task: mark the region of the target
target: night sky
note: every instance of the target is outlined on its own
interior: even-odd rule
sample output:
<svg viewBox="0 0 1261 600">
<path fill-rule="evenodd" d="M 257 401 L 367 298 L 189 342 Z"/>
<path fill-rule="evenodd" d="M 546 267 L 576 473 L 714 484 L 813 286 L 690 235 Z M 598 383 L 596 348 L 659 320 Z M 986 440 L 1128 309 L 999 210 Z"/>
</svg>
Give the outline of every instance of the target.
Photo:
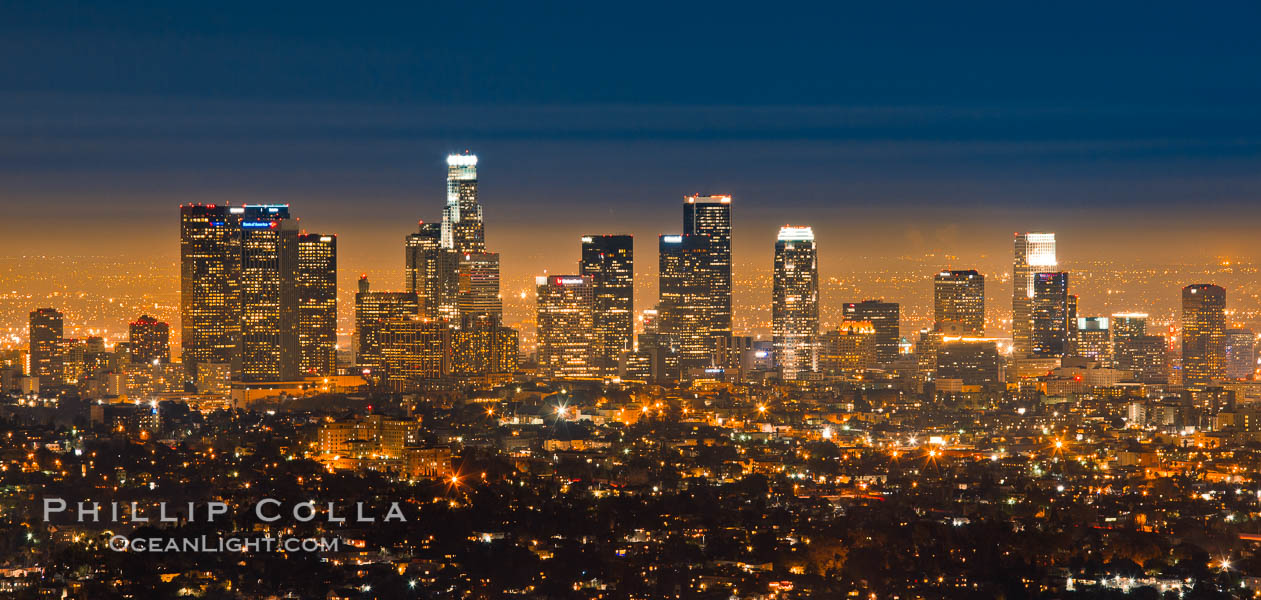
<svg viewBox="0 0 1261 600">
<path fill-rule="evenodd" d="M 1106 255 L 1126 260 L 1253 256 L 1261 153 L 1261 47 L 1257 4 L 947 3 L 858 5 L 625 3 L 419 3 L 372 9 L 353 3 L 2 3 L 0 12 L 0 256 L 67 253 L 177 256 L 177 205 L 181 202 L 288 202 L 310 230 L 340 234 L 343 272 L 402 266 L 401 240 L 418 219 L 437 220 L 443 200 L 444 155 L 468 148 L 479 155 L 489 248 L 504 253 L 505 277 L 574 270 L 579 234 L 634 232 L 644 270 L 655 264 L 655 234 L 679 231 L 683 194 L 734 193 L 736 261 L 769 266 L 774 230 L 785 223 L 814 225 L 825 265 L 938 252 L 959 256 L 959 263 L 1009 257 L 1012 230 L 1056 230 L 1063 261 Z"/>
</svg>

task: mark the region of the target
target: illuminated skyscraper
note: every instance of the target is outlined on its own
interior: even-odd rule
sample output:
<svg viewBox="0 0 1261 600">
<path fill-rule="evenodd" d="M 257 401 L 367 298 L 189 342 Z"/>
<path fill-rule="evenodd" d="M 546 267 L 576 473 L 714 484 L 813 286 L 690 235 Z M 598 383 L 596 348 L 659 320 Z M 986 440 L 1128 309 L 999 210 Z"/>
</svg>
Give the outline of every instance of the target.
<svg viewBox="0 0 1261 600">
<path fill-rule="evenodd" d="M 819 287 L 817 265 L 817 252 L 813 230 L 809 227 L 784 226 L 780 229 L 775 246 L 773 270 L 772 317 L 773 349 L 782 378 L 789 380 L 804 379 L 807 373 L 817 371 L 817 347 L 819 324 Z"/>
<path fill-rule="evenodd" d="M 1110 334 L 1110 320 L 1106 317 L 1078 317 L 1074 327 L 1076 334 L 1074 346 L 1074 355 L 1090 361 L 1098 362 L 1106 366 L 1110 366 L 1113 360 L 1113 344 Z"/>
<path fill-rule="evenodd" d="M 934 310 L 935 328 L 940 329 L 949 328 L 951 324 L 957 324 L 964 336 L 983 336 L 985 328 L 985 281 L 983 276 L 974 270 L 940 271 L 934 278 Z"/>
<path fill-rule="evenodd" d="M 632 235 L 588 235 L 581 238 L 582 246 L 579 267 L 580 274 L 592 278 L 594 302 L 594 313 L 593 318 L 596 341 L 596 364 L 604 375 L 616 374 L 620 356 L 623 351 L 632 349 L 634 284 L 633 239 Z"/>
<path fill-rule="evenodd" d="M 1068 349 L 1068 314 L 1069 310 L 1068 289 L 1068 274 L 1064 271 L 1033 274 L 1034 290 L 1032 309 L 1032 321 L 1029 356 L 1039 358 L 1063 357 Z"/>
<path fill-rule="evenodd" d="M 1031 348 L 1032 314 L 1032 301 L 1034 294 L 1034 273 L 1052 271 L 1057 265 L 1055 233 L 1016 233 L 1014 244 L 1013 299 L 1013 336 L 1015 356 L 1027 356 Z"/>
<path fill-rule="evenodd" d="M 898 347 L 900 339 L 900 307 L 898 303 L 886 302 L 878 300 L 867 300 L 857 303 L 846 303 L 843 307 L 844 318 L 848 321 L 870 322 L 874 330 L 875 356 L 878 363 L 889 363 L 895 361 L 898 356 Z"/>
<path fill-rule="evenodd" d="M 60 370 L 59 349 L 63 343 L 64 327 L 62 313 L 52 308 L 40 308 L 30 313 L 28 334 L 29 346 L 29 376 L 38 377 L 42 387 L 60 383 L 61 375 Z"/>
<path fill-rule="evenodd" d="M 710 321 L 710 335 L 719 340 L 713 343 L 716 349 L 729 348 L 732 331 L 732 234 L 730 213 L 732 199 L 730 195 L 718 195 L 708 196 L 694 195 L 685 198 L 683 229 L 684 235 L 707 236 L 709 240 L 709 247 L 705 269 L 710 279 L 707 302 Z"/>
<path fill-rule="evenodd" d="M 499 320 L 487 315 L 468 319 L 461 327 L 452 332 L 452 373 L 466 378 L 480 376 L 489 383 L 505 382 L 518 367 L 519 336 L 516 330 L 499 324 Z"/>
<path fill-rule="evenodd" d="M 486 251 L 483 224 L 482 209 L 478 201 L 478 193 L 477 156 L 466 153 L 449 155 L 447 159 L 448 168 L 447 183 L 447 201 L 443 211 L 441 231 L 441 247 L 461 253 L 481 253 Z"/>
<path fill-rule="evenodd" d="M 1202 387 L 1225 377 L 1225 349 L 1226 345 L 1225 324 L 1225 291 L 1222 287 L 1211 284 L 1192 284 L 1182 289 L 1182 382 L 1184 387 Z"/>
<path fill-rule="evenodd" d="M 405 247 L 405 290 L 416 292 L 420 299 L 423 315 L 429 318 L 439 318 L 454 320 L 458 314 L 456 299 L 458 291 L 458 279 L 456 275 L 459 254 L 442 247 L 441 242 L 442 223 L 421 223 L 418 232 L 407 236 Z"/>
<path fill-rule="evenodd" d="M 713 337 L 709 328 L 712 324 L 710 296 L 709 254 L 710 244 L 709 237 L 702 235 L 659 235 L 659 330 L 661 342 L 674 350 L 669 367 L 673 370 L 677 359 L 677 372 L 669 373 L 672 377 L 688 378 L 694 369 L 713 366 Z"/>
<path fill-rule="evenodd" d="M 181 347 L 184 366 L 191 377 L 200 363 L 227 364 L 233 373 L 239 372 L 241 364 L 241 267 L 240 224 L 245 208 L 214 205 L 189 204 L 181 206 Z"/>
<path fill-rule="evenodd" d="M 300 353 L 299 370 L 304 374 L 329 375 L 335 372 L 337 338 L 337 236 L 305 233 L 298 236 L 298 258 L 296 279 L 298 303 L 298 345 Z"/>
<path fill-rule="evenodd" d="M 594 366 L 595 338 L 593 326 L 593 288 L 591 277 L 576 275 L 536 277 L 538 360 L 540 374 L 553 378 L 583 378 L 600 376 L 600 371 Z"/>
<path fill-rule="evenodd" d="M 241 380 L 246 381 L 279 381 L 296 379 L 299 373 L 297 267 L 298 230 L 290 218 L 288 205 L 245 205 L 241 223 Z"/>
<path fill-rule="evenodd" d="M 128 344 L 129 354 L 128 361 L 134 363 L 170 363 L 169 325 L 148 315 L 143 315 L 129 325 L 129 337 Z"/>
<path fill-rule="evenodd" d="M 384 364 L 382 355 L 380 331 L 382 326 L 386 321 L 412 318 L 420 316 L 419 300 L 415 292 L 411 291 L 402 292 L 372 291 L 366 276 L 361 276 L 359 283 L 359 290 L 355 297 L 355 328 L 353 342 L 356 366 L 371 370 L 382 369 Z"/>
<path fill-rule="evenodd" d="M 1227 329 L 1226 334 L 1226 346 L 1225 350 L 1226 368 L 1226 377 L 1233 379 L 1249 379 L 1253 377 L 1257 366 L 1257 361 L 1255 348 L 1256 344 L 1256 336 L 1251 329 Z"/>
<path fill-rule="evenodd" d="M 470 252 L 457 255 L 457 287 L 456 306 L 459 317 L 459 323 L 466 323 L 475 318 L 489 316 L 497 323 L 502 319 L 502 300 L 500 296 L 500 265 L 498 253 Z"/>
</svg>

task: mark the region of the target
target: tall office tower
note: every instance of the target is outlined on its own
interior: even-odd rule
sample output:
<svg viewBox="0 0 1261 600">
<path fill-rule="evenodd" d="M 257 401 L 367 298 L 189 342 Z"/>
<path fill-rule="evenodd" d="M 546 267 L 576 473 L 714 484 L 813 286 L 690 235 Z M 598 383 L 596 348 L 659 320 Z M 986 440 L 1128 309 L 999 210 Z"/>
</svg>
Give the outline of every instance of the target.
<svg viewBox="0 0 1261 600">
<path fill-rule="evenodd" d="M 1256 335 L 1249 329 L 1229 329 L 1225 331 L 1226 339 L 1225 355 L 1226 365 L 1226 377 L 1233 379 L 1249 379 L 1253 377 L 1257 366 L 1256 347 Z"/>
<path fill-rule="evenodd" d="M 878 300 L 867 300 L 857 303 L 846 303 L 843 307 L 844 318 L 848 321 L 857 321 L 870 322 L 874 329 L 874 337 L 876 361 L 883 364 L 894 362 L 898 357 L 900 337 L 900 307 L 898 303 L 886 302 Z"/>
<path fill-rule="evenodd" d="M 1034 277 L 1035 273 L 1052 271 L 1057 265 L 1055 233 L 1016 233 L 1014 245 L 1013 297 L 1013 330 L 1014 352 L 1016 357 L 1028 356 L 1031 349 L 1032 315 L 1032 305 L 1034 294 Z"/>
<path fill-rule="evenodd" d="M 1078 317 L 1073 328 L 1076 333 L 1073 355 L 1108 366 L 1112 364 L 1114 351 L 1113 344 L 1110 334 L 1110 323 L 1108 317 Z"/>
<path fill-rule="evenodd" d="M 502 300 L 500 294 L 500 262 L 498 253 L 470 252 L 457 254 L 457 287 L 456 305 L 461 325 L 479 317 L 491 317 L 496 323 L 502 320 Z"/>
<path fill-rule="evenodd" d="M 422 302 L 422 313 L 425 317 L 454 319 L 456 312 L 455 301 L 458 284 L 455 274 L 458 254 L 443 248 L 441 244 L 442 223 L 426 223 L 421 221 L 418 232 L 407 236 L 405 242 L 405 290 L 416 292 Z"/>
<path fill-rule="evenodd" d="M 299 374 L 297 268 L 298 231 L 290 217 L 287 205 L 245 205 L 241 223 L 241 380 L 246 381 L 279 381 L 296 379 Z"/>
<path fill-rule="evenodd" d="M 819 322 L 819 287 L 817 265 L 817 251 L 813 232 L 810 227 L 785 226 L 780 229 L 775 246 L 773 271 L 772 310 L 772 332 L 775 361 L 784 379 L 789 380 L 803 379 L 807 373 L 817 371 L 817 345 Z"/>
<path fill-rule="evenodd" d="M 481 253 L 486 251 L 484 237 L 482 209 L 478 202 L 477 183 L 477 156 L 466 153 L 449 155 L 447 159 L 448 168 L 447 183 L 447 201 L 443 211 L 441 230 L 441 247 L 461 253 Z"/>
<path fill-rule="evenodd" d="M 29 376 L 39 378 L 41 386 L 48 386 L 59 382 L 60 376 L 59 356 L 63 338 L 64 327 L 62 313 L 52 308 L 39 308 L 29 314 L 28 344 Z"/>
<path fill-rule="evenodd" d="M 1033 274 L 1034 290 L 1030 336 L 1030 357 L 1041 358 L 1063 357 L 1068 350 L 1068 315 L 1069 309 L 1068 292 L 1068 274 L 1064 272 L 1051 272 Z"/>
<path fill-rule="evenodd" d="M 1222 287 L 1210 284 L 1192 284 L 1182 289 L 1182 386 L 1187 387 L 1199 387 L 1208 385 L 1225 376 L 1225 308 L 1226 304 L 1225 291 Z"/>
<path fill-rule="evenodd" d="M 450 372 L 451 360 L 451 328 L 445 322 L 426 319 L 413 315 L 405 317 L 385 319 L 377 325 L 376 332 L 380 355 L 380 369 L 383 373 L 383 383 L 394 392 L 408 391 L 416 388 L 419 381 L 444 377 Z"/>
<path fill-rule="evenodd" d="M 708 300 L 710 316 L 710 335 L 715 338 L 715 348 L 719 350 L 718 355 L 722 356 L 730 345 L 732 330 L 732 232 L 730 215 L 731 195 L 719 195 L 707 196 L 695 195 L 684 198 L 684 209 L 683 234 L 688 235 L 708 236 L 710 245 L 706 266 L 710 279 Z M 727 364 L 724 356 L 721 364 Z"/>
<path fill-rule="evenodd" d="M 1168 345 L 1165 337 L 1160 335 L 1132 335 L 1115 338 L 1116 364 L 1117 368 L 1132 372 L 1134 380 L 1144 383 L 1166 383 L 1168 379 Z"/>
<path fill-rule="evenodd" d="M 710 329 L 712 322 L 712 307 L 710 301 L 709 251 L 710 239 L 703 235 L 659 235 L 659 333 L 663 342 L 675 349 L 672 363 L 677 359 L 677 368 L 671 363 L 669 377 L 688 378 L 694 369 L 712 366 L 713 338 Z"/>
<path fill-rule="evenodd" d="M 579 265 L 579 273 L 592 279 L 594 302 L 594 314 L 593 318 L 596 341 L 596 365 L 604 375 L 616 374 L 621 353 L 632 349 L 634 289 L 633 237 L 629 235 L 588 235 L 581 238 L 581 259 Z"/>
<path fill-rule="evenodd" d="M 829 376 L 859 375 L 876 363 L 876 342 L 877 330 L 870 321 L 850 321 L 846 320 L 835 330 L 824 333 L 821 337 L 818 348 L 819 356 L 818 360 L 819 370 Z"/>
<path fill-rule="evenodd" d="M 415 291 L 397 292 L 371 291 L 367 276 L 361 276 L 359 283 L 359 290 L 355 297 L 355 330 L 353 336 L 353 342 L 356 366 L 369 370 L 383 369 L 380 332 L 384 322 L 393 320 L 406 319 L 420 316 L 419 300 Z"/>
<path fill-rule="evenodd" d="M 148 315 L 143 315 L 129 325 L 129 362 L 138 363 L 170 363 L 169 325 Z"/>
<path fill-rule="evenodd" d="M 233 373 L 239 372 L 241 364 L 240 348 L 241 342 L 241 252 L 240 223 L 244 208 L 213 205 L 190 204 L 181 206 L 181 343 L 183 364 L 191 377 L 200 363 L 227 364 Z"/>
<path fill-rule="evenodd" d="M 985 331 L 984 277 L 975 270 L 953 270 L 939 272 L 934 279 L 934 307 L 935 329 L 947 329 L 952 324 L 957 324 L 964 336 L 983 336 Z"/>
<path fill-rule="evenodd" d="M 298 257 L 296 278 L 298 307 L 297 341 L 300 353 L 299 369 L 302 374 L 327 375 L 335 373 L 337 340 L 337 237 L 330 235 L 304 233 L 298 236 Z"/>
<path fill-rule="evenodd" d="M 538 363 L 541 374 L 553 378 L 583 378 L 600 376 L 600 371 L 594 366 L 595 340 L 593 325 L 593 311 L 594 299 L 592 281 L 590 277 L 578 275 L 542 276 L 536 278 Z"/>
<path fill-rule="evenodd" d="M 1146 323 L 1148 316 L 1146 313 L 1114 313 L 1111 317 L 1111 326 L 1113 339 L 1118 342 L 1123 339 L 1130 337 L 1134 337 L 1146 335 Z"/>
</svg>

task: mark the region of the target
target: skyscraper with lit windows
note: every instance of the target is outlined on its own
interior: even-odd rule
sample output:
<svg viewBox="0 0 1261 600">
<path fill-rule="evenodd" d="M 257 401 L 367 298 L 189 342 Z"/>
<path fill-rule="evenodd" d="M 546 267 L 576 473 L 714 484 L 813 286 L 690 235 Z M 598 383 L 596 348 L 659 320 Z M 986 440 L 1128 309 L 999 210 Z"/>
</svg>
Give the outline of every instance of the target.
<svg viewBox="0 0 1261 600">
<path fill-rule="evenodd" d="M 939 272 L 934 278 L 934 313 L 935 327 L 939 330 L 951 323 L 957 324 L 965 336 L 983 336 L 985 329 L 985 278 L 976 270 L 950 270 Z"/>
<path fill-rule="evenodd" d="M 1211 284 L 1193 284 L 1182 288 L 1182 382 L 1185 387 L 1203 387 L 1225 377 L 1226 357 L 1225 311 L 1226 297 L 1224 288 Z"/>
<path fill-rule="evenodd" d="M 298 236 L 298 256 L 296 280 L 298 300 L 297 342 L 300 354 L 299 369 L 303 374 L 326 375 L 335 373 L 337 338 L 337 238 L 332 235 L 304 233 Z"/>
<path fill-rule="evenodd" d="M 786 380 L 804 379 L 808 373 L 817 372 L 819 319 L 819 288 L 815 239 L 811 227 L 784 226 L 780 229 L 775 245 L 773 269 L 772 316 L 773 352 L 782 378 Z"/>
<path fill-rule="evenodd" d="M 476 252 L 458 254 L 456 273 L 457 279 L 456 292 L 456 306 L 461 324 L 480 317 L 491 317 L 497 324 L 502 318 L 502 300 L 500 294 L 500 262 L 498 253 Z"/>
<path fill-rule="evenodd" d="M 708 269 L 710 244 L 708 235 L 659 235 L 659 332 L 661 341 L 673 349 L 670 368 L 679 371 L 668 376 L 687 378 L 694 369 L 713 366 L 714 343 L 710 328 L 712 322 L 711 281 Z"/>
<path fill-rule="evenodd" d="M 879 300 L 867 300 L 857 303 L 847 303 L 842 307 L 845 321 L 868 322 L 872 324 L 874 331 L 875 356 L 878 363 L 890 363 L 897 359 L 900 336 L 900 307 L 898 303 L 886 302 Z"/>
<path fill-rule="evenodd" d="M 1069 334 L 1068 328 L 1069 310 L 1068 277 L 1067 272 L 1049 272 L 1033 274 L 1034 289 L 1029 357 L 1046 358 L 1062 357 L 1068 352 Z"/>
<path fill-rule="evenodd" d="M 128 355 L 128 361 L 134 363 L 170 363 L 170 337 L 168 324 L 148 315 L 143 315 L 129 325 Z"/>
<path fill-rule="evenodd" d="M 241 381 L 280 381 L 296 379 L 299 373 L 297 269 L 298 255 L 298 230 L 290 217 L 288 205 L 245 205 L 241 221 Z"/>
<path fill-rule="evenodd" d="M 486 250 L 484 235 L 482 208 L 478 201 L 478 189 L 477 156 L 467 153 L 448 155 L 447 198 L 443 213 L 441 229 L 441 244 L 443 248 L 462 253 L 480 253 Z"/>
<path fill-rule="evenodd" d="M 1016 233 L 1014 241 L 1013 297 L 1012 321 L 1014 353 L 1017 357 L 1029 355 L 1031 349 L 1032 311 L 1034 292 L 1034 277 L 1036 273 L 1053 271 L 1057 264 L 1055 233 Z"/>
<path fill-rule="evenodd" d="M 181 313 L 181 341 L 182 361 L 190 376 L 194 376 L 197 365 L 206 363 L 227 365 L 234 374 L 239 372 L 241 365 L 240 347 L 241 343 L 241 217 L 246 210 L 242 207 L 230 207 L 222 205 L 186 204 L 180 206 Z"/>
<path fill-rule="evenodd" d="M 29 375 L 39 378 L 41 386 L 52 385 L 59 382 L 60 372 L 59 348 L 63 345 L 64 329 L 63 313 L 52 308 L 39 308 L 29 314 L 28 343 Z"/>
<path fill-rule="evenodd" d="M 420 316 L 420 302 L 415 291 L 372 291 L 367 277 L 363 274 L 358 281 L 358 291 L 355 296 L 355 326 L 352 345 L 354 349 L 355 365 L 370 372 L 383 369 L 384 361 L 382 351 L 381 332 L 385 322 L 394 320 L 407 319 Z"/>
<path fill-rule="evenodd" d="M 634 297 L 634 278 L 633 237 L 629 235 L 586 235 L 581 238 L 581 257 L 579 265 L 580 274 L 591 278 L 593 289 L 593 320 L 596 342 L 595 359 L 598 367 L 606 375 L 616 374 L 621 353 L 632 348 Z"/>
<path fill-rule="evenodd" d="M 708 237 L 709 241 L 705 270 L 709 278 L 709 288 L 706 301 L 708 305 L 710 335 L 714 338 L 714 348 L 724 350 L 729 347 L 732 330 L 732 251 L 731 205 L 732 199 L 730 195 L 695 195 L 684 198 L 683 234 Z"/>
<path fill-rule="evenodd" d="M 593 326 L 593 308 L 594 298 L 592 282 L 590 276 L 574 275 L 537 276 L 536 281 L 538 360 L 540 373 L 550 378 L 584 378 L 600 376 L 600 370 L 594 365 L 595 347 L 595 338 Z"/>
</svg>

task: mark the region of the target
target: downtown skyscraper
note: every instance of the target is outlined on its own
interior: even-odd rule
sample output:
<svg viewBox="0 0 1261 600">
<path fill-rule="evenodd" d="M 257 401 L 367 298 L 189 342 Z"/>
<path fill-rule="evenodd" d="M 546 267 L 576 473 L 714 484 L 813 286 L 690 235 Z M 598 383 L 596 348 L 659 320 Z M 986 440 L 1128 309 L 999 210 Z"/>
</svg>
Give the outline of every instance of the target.
<svg viewBox="0 0 1261 600">
<path fill-rule="evenodd" d="M 591 278 L 593 290 L 593 326 L 595 338 L 595 364 L 603 375 L 616 375 L 621 354 L 632 348 L 634 299 L 634 278 L 633 237 L 629 235 L 586 235 L 581 238 L 581 258 L 579 264 L 579 274 Z"/>
<path fill-rule="evenodd" d="M 659 235 L 659 338 L 671 351 L 666 369 L 670 376 L 687 379 L 695 369 L 707 368 L 713 365 L 714 341 L 710 328 L 712 323 L 711 282 L 709 267 L 710 238 L 705 235 L 685 235 Z"/>
<path fill-rule="evenodd" d="M 482 208 L 478 201 L 478 156 L 467 153 L 449 155 L 447 159 L 448 166 L 446 204 L 442 212 L 441 235 L 441 247 L 463 253 L 479 253 L 485 251 L 485 246 Z"/>
<path fill-rule="evenodd" d="M 857 303 L 847 303 L 842 307 L 845 321 L 856 322 L 870 322 L 874 329 L 874 344 L 876 361 L 880 363 L 890 363 L 897 359 L 900 336 L 900 307 L 898 303 L 886 302 L 879 300 L 867 300 Z"/>
<path fill-rule="evenodd" d="M 243 208 L 221 205 L 187 204 L 180 207 L 181 232 L 180 245 L 181 267 L 181 338 L 182 362 L 189 376 L 194 376 L 199 365 L 208 363 L 226 365 L 234 373 L 240 373 L 241 311 L 240 225 Z"/>
<path fill-rule="evenodd" d="M 297 335 L 300 355 L 299 372 L 308 375 L 329 375 L 335 373 L 337 341 L 337 236 L 303 232 L 298 237 L 298 251 L 296 284 L 298 292 L 298 312 Z"/>
<path fill-rule="evenodd" d="M 595 377 L 601 375 L 594 365 L 593 358 L 596 350 L 593 326 L 593 312 L 594 300 L 592 280 L 589 276 L 574 275 L 536 277 L 536 300 L 538 335 L 538 362 L 540 373 L 545 376 L 559 379 Z"/>
<path fill-rule="evenodd" d="M 148 315 L 143 315 L 129 325 L 128 350 L 128 361 L 134 363 L 170 363 L 170 337 L 168 324 Z"/>
<path fill-rule="evenodd" d="M 1061 358 L 1069 352 L 1069 330 L 1071 318 L 1073 329 L 1076 329 L 1076 320 L 1070 309 L 1070 297 L 1068 293 L 1068 272 L 1042 272 L 1033 275 L 1034 291 L 1031 323 L 1029 356 L 1036 358 Z"/>
<path fill-rule="evenodd" d="M 945 331 L 957 326 L 965 336 L 978 337 L 985 335 L 985 277 L 975 270 L 950 270 L 939 272 L 934 278 L 934 313 L 935 329 Z"/>
<path fill-rule="evenodd" d="M 242 214 L 241 233 L 241 381 L 279 381 L 297 379 L 300 362 L 297 331 L 298 311 L 297 282 L 297 226 L 291 219 L 287 205 L 246 205 Z"/>
<path fill-rule="evenodd" d="M 817 250 L 812 228 L 786 226 L 780 229 L 774 248 L 772 303 L 772 318 L 773 352 L 782 378 L 786 380 L 804 379 L 807 373 L 817 371 L 819 323 L 819 286 L 817 264 Z"/>
<path fill-rule="evenodd" d="M 30 313 L 28 329 L 29 355 L 29 374 L 39 379 L 41 386 L 51 385 L 56 382 L 60 371 L 60 351 L 64 335 L 64 321 L 62 313 L 52 308 L 40 308 Z"/>
<path fill-rule="evenodd" d="M 706 302 L 709 321 L 709 333 L 716 356 L 723 366 L 727 363 L 726 356 L 732 337 L 732 256 L 731 195 L 694 195 L 684 198 L 683 235 L 706 236 L 709 240 L 709 248 L 704 269 L 709 280 Z"/>
<path fill-rule="evenodd" d="M 1054 271 L 1057 265 L 1055 233 L 1016 233 L 1014 242 L 1013 290 L 1012 321 L 1014 355 L 1020 357 L 1029 355 L 1031 348 L 1032 316 L 1034 292 L 1034 277 L 1037 273 Z"/>
<path fill-rule="evenodd" d="M 1185 387 L 1203 387 L 1226 376 L 1226 347 L 1227 343 L 1225 320 L 1226 294 L 1224 288 L 1211 284 L 1194 284 L 1183 287 L 1181 320 L 1182 332 L 1182 382 Z"/>
</svg>

